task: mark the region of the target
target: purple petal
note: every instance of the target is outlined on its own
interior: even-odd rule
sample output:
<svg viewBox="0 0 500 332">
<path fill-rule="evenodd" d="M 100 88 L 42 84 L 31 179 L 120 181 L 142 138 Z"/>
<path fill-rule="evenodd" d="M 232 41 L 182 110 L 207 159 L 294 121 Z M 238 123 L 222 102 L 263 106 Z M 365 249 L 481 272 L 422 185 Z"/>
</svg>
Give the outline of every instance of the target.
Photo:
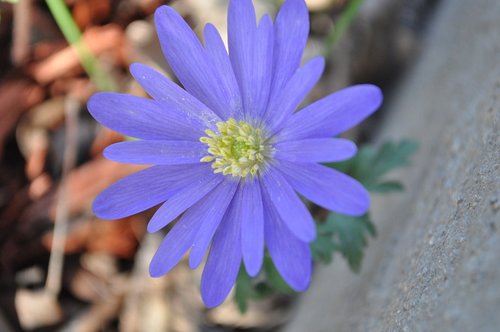
<svg viewBox="0 0 500 332">
<path fill-rule="evenodd" d="M 227 52 L 224 43 L 217 30 L 212 24 L 206 24 L 204 31 L 205 49 L 206 49 L 208 56 L 210 56 L 214 64 L 214 69 L 219 80 L 219 84 L 225 85 L 225 90 L 229 91 L 230 98 L 229 102 L 230 106 L 230 110 L 229 117 L 238 118 L 242 116 L 243 112 L 243 107 L 239 87 Z"/>
<path fill-rule="evenodd" d="M 355 144 L 347 139 L 333 138 L 320 138 L 318 139 L 307 139 L 296 141 L 292 141 L 280 142 L 273 147 L 277 150 L 275 151 L 274 158 L 282 160 L 301 162 L 335 162 L 345 160 L 353 157 L 356 153 L 357 149 Z"/>
<path fill-rule="evenodd" d="M 201 199 L 217 186 L 224 178 L 220 175 L 214 174 L 210 167 L 206 167 L 208 171 L 192 179 L 192 183 L 188 186 L 184 188 L 173 196 L 159 208 L 150 221 L 147 228 L 148 232 L 153 233 L 166 226 L 183 212 Z"/>
<path fill-rule="evenodd" d="M 228 39 L 229 55 L 240 89 L 245 109 L 251 97 L 250 77 L 252 77 L 254 60 L 254 46 L 256 39 L 257 31 L 255 11 L 251 0 L 230 0 L 228 11 Z"/>
<path fill-rule="evenodd" d="M 230 1 L 228 15 L 228 33 L 230 57 L 242 95 L 244 110 L 247 115 L 251 114 L 256 115 L 262 113 L 267 104 L 272 74 L 272 56 L 274 39 L 272 22 L 269 16 L 264 16 L 257 28 L 256 23 L 256 18 L 253 6 L 250 0 Z"/>
<path fill-rule="evenodd" d="M 195 239 L 196 234 L 206 214 L 206 210 L 215 202 L 209 199 L 202 199 L 186 211 L 174 226 L 168 233 L 158 249 L 150 264 L 150 274 L 154 277 L 159 277 L 169 272 L 180 260 L 186 252 L 192 245 Z"/>
<path fill-rule="evenodd" d="M 237 220 L 241 222 L 241 230 L 242 250 L 243 258 L 247 272 L 252 277 L 257 275 L 262 265 L 264 254 L 264 218 L 262 196 L 259 182 L 255 181 L 251 181 L 242 183 L 239 197 L 237 196 L 239 207 L 237 211 Z"/>
<path fill-rule="evenodd" d="M 366 84 L 352 86 L 336 92 L 314 103 L 293 115 L 286 124 L 279 136 L 279 140 L 297 140 L 307 138 L 336 136 L 342 132 L 351 128 L 361 122 L 379 108 L 382 102 L 383 98 L 381 90 L 373 85 Z"/>
<path fill-rule="evenodd" d="M 309 15 L 308 10 L 303 0 L 287 0 L 282 6 L 276 18 L 275 25 L 275 44 L 273 57 L 274 61 L 273 79 L 270 100 L 274 100 L 293 75 L 300 65 L 303 52 L 305 48 L 309 32 Z"/>
<path fill-rule="evenodd" d="M 235 206 L 236 202 L 234 199 L 215 234 L 213 241 L 202 276 L 201 283 L 201 293 L 204 304 L 209 308 L 215 307 L 219 305 L 225 300 L 236 280 L 241 263 L 240 222 L 235 222 L 236 218 Z"/>
<path fill-rule="evenodd" d="M 111 160 L 124 163 L 139 164 L 174 165 L 199 163 L 201 158 L 207 154 L 207 145 L 200 142 L 186 141 L 133 141 L 117 143 L 109 146 L 105 149 L 103 153 L 105 157 Z"/>
<path fill-rule="evenodd" d="M 209 194 L 205 197 L 206 205 L 205 211 L 202 222 L 197 233 L 190 253 L 189 262 L 190 267 L 194 269 L 196 267 L 200 264 L 211 241 L 231 201 L 238 186 L 238 181 L 227 180 L 229 181 L 224 181 L 219 185 Z M 238 220 L 232 220 L 232 222 L 238 222 Z"/>
<path fill-rule="evenodd" d="M 167 234 L 155 254 L 151 261 L 149 269 L 150 275 L 153 277 L 160 277 L 170 271 L 181 259 L 191 245 L 196 233 L 197 227 L 200 222 L 199 218 L 191 218 L 188 210 Z"/>
<path fill-rule="evenodd" d="M 225 90 L 223 85 L 219 84 L 220 77 L 215 76 L 214 64 L 203 47 L 195 34 L 188 25 L 176 11 L 167 6 L 162 6 L 157 9 L 155 13 L 155 22 L 161 46 L 164 54 L 170 66 L 179 80 L 189 93 L 201 101 L 205 104 L 222 118 L 225 119 L 230 112 L 230 92 Z"/>
<path fill-rule="evenodd" d="M 295 190 L 308 199 L 325 208 L 336 212 L 348 215 L 357 216 L 365 214 L 369 208 L 370 202 L 369 192 L 357 181 L 350 177 L 340 172 L 321 165 L 310 163 L 298 163 L 288 162 L 280 164 L 279 168 Z"/>
<path fill-rule="evenodd" d="M 257 32 L 257 40 L 255 46 L 254 62 L 252 71 L 253 75 L 250 79 L 250 81 L 252 92 L 252 97 L 245 109 L 250 116 L 255 115 L 263 115 L 268 105 L 270 91 L 272 80 L 273 57 L 272 56 L 274 49 L 274 34 L 272 20 L 267 14 L 261 18 Z"/>
<path fill-rule="evenodd" d="M 307 289 L 310 283 L 312 268 L 312 259 L 308 243 L 300 241 L 286 226 L 275 209 L 269 201 L 264 200 L 265 216 L 265 241 L 270 255 L 279 273 L 291 288 L 297 291 L 303 291 Z"/>
<path fill-rule="evenodd" d="M 128 176 L 118 181 L 109 187 L 97 196 L 93 203 L 93 211 L 99 218 L 108 219 L 117 219 L 129 216 L 145 210 L 163 202 L 191 183 L 199 176 L 206 176 L 207 170 L 212 170 L 206 165 L 198 165 L 155 166 Z"/>
<path fill-rule="evenodd" d="M 316 235 L 315 224 L 308 210 L 304 204 L 295 193 L 289 183 L 274 169 L 270 167 L 261 180 L 263 192 L 266 192 L 265 199 L 272 203 L 286 225 L 295 236 L 302 241 L 306 242 L 310 242 L 314 240 Z"/>
<path fill-rule="evenodd" d="M 214 124 L 222 120 L 216 114 L 205 105 L 179 86 L 155 70 L 143 64 L 135 63 L 130 66 L 130 70 L 135 79 L 150 96 L 170 110 L 178 114 L 179 117 L 183 117 L 189 125 L 194 126 L 203 130 L 206 128 L 215 128 Z"/>
<path fill-rule="evenodd" d="M 153 100 L 129 95 L 116 93 L 103 92 L 94 94 L 90 99 L 87 105 L 90 113 L 101 124 L 111 129 L 119 132 L 125 135 L 143 139 L 162 140 L 198 140 L 204 133 L 204 128 L 199 125 L 195 126 L 191 123 L 186 121 L 185 117 L 172 110 L 165 107 Z"/>
<path fill-rule="evenodd" d="M 323 57 L 316 57 L 297 70 L 285 86 L 269 103 L 265 116 L 272 132 L 280 126 L 284 120 L 291 116 L 301 102 L 307 95 L 318 81 L 319 80 L 324 69 L 325 63 Z"/>
</svg>

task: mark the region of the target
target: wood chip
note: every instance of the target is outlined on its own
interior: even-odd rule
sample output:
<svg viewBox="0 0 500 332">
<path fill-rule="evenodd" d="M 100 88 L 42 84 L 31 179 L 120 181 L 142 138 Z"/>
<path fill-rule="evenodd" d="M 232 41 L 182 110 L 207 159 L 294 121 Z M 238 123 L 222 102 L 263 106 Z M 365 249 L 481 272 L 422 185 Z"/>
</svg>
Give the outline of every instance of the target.
<svg viewBox="0 0 500 332">
<path fill-rule="evenodd" d="M 125 284 L 123 278 L 116 278 L 111 282 L 117 285 L 116 291 L 109 296 L 104 300 L 95 304 L 85 313 L 77 317 L 66 326 L 61 329 L 62 332 L 96 332 L 106 330 L 104 327 L 117 316 L 122 304 L 123 298 L 123 291 Z"/>
<path fill-rule="evenodd" d="M 310 11 L 322 11 L 335 6 L 341 6 L 344 2 L 345 4 L 345 0 L 306 0 L 306 2 L 307 6 Z"/>
<path fill-rule="evenodd" d="M 134 165 L 117 163 L 103 158 L 98 158 L 87 163 L 72 171 L 68 177 L 69 203 L 70 215 L 74 216 L 85 212 L 89 210 L 91 203 L 96 196 L 110 185 L 119 179 L 134 172 L 147 168 L 147 166 L 139 165 Z M 53 204 L 50 210 L 51 219 L 54 219 L 55 207 Z"/>
<path fill-rule="evenodd" d="M 63 315 L 62 310 L 55 296 L 45 290 L 37 290 L 19 289 L 16 294 L 15 299 L 15 305 L 20 324 L 26 330 L 30 330 L 41 327 L 51 326 L 61 322 Z"/>
<path fill-rule="evenodd" d="M 41 101 L 43 97 L 43 90 L 26 79 L 18 79 L 14 80 L 9 80 L 0 85 L 0 156 L 1 159 L 5 137 L 13 131 L 16 124 L 21 115 L 30 108 Z"/>
<path fill-rule="evenodd" d="M 76 69 L 83 70 L 80 65 L 80 61 L 76 52 L 73 48 L 68 46 L 64 49 L 52 55 L 48 58 L 39 63 L 32 65 L 29 70 L 35 80 L 42 84 L 48 83 L 60 77 L 65 77 L 68 72 Z M 83 37 L 90 51 L 94 55 L 99 55 L 103 53 L 111 53 L 117 61 L 121 58 L 121 49 L 123 45 L 123 31 L 118 25 L 110 24 L 105 26 L 90 28 L 84 33 Z"/>
</svg>

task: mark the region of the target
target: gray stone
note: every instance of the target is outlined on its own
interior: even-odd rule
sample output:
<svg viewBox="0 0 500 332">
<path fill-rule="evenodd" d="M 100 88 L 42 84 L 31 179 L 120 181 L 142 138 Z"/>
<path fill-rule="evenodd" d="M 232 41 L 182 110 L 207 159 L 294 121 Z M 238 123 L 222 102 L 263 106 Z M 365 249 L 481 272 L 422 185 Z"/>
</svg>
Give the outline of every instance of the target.
<svg viewBox="0 0 500 332">
<path fill-rule="evenodd" d="M 414 157 L 412 166 L 394 175 L 405 182 L 405 193 L 373 198 L 373 218 L 378 228 L 378 237 L 370 242 L 360 275 L 353 275 L 338 256 L 331 266 L 317 268 L 312 287 L 301 299 L 293 319 L 286 330 L 290 332 L 373 331 L 500 331 L 500 219 L 498 215 L 500 196 L 499 165 L 500 53 L 500 0 L 449 0 L 443 2 L 428 33 L 429 37 L 418 62 L 398 89 L 394 99 L 387 103 L 387 119 L 380 130 L 379 140 L 405 138 L 411 138 L 419 142 L 420 150 Z"/>
</svg>

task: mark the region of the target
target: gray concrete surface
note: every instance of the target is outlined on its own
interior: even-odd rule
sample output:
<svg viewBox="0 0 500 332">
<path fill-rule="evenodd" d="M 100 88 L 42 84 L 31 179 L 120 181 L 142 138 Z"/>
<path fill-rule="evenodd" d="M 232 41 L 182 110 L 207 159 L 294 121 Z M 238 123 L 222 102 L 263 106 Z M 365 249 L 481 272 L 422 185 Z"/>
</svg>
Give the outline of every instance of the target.
<svg viewBox="0 0 500 332">
<path fill-rule="evenodd" d="M 500 331 L 500 187 L 499 174 L 500 54 L 500 0 L 448 0 L 442 2 L 428 33 L 428 38 L 418 62 L 401 84 L 395 98 L 389 102 L 387 120 L 381 128 L 379 140 L 387 138 L 413 138 L 421 144 L 412 166 L 393 176 L 402 179 L 407 189 L 404 193 L 374 198 L 373 217 L 379 232 L 378 237 L 370 242 L 361 273 L 354 276 L 339 256 L 331 266 L 317 269 L 311 289 L 302 297 L 292 320 L 285 330 L 289 332 L 398 331 Z"/>
</svg>

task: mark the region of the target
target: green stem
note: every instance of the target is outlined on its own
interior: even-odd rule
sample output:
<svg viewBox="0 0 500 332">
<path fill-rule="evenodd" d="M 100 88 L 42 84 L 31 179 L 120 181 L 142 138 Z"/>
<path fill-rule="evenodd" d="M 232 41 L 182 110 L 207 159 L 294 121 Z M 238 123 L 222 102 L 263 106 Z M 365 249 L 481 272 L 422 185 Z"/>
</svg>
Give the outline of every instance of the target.
<svg viewBox="0 0 500 332">
<path fill-rule="evenodd" d="M 63 0 L 46 0 L 48 7 L 67 41 L 75 50 L 78 56 L 82 66 L 99 90 L 115 90 L 115 84 L 106 73 L 92 54 L 83 40 L 82 35 L 71 14 Z"/>
<path fill-rule="evenodd" d="M 351 0 L 348 5 L 339 18 L 334 26 L 331 30 L 326 38 L 324 46 L 324 55 L 327 56 L 333 51 L 336 46 L 338 42 L 345 33 L 351 24 L 353 20 L 357 14 L 364 0 Z"/>
</svg>

